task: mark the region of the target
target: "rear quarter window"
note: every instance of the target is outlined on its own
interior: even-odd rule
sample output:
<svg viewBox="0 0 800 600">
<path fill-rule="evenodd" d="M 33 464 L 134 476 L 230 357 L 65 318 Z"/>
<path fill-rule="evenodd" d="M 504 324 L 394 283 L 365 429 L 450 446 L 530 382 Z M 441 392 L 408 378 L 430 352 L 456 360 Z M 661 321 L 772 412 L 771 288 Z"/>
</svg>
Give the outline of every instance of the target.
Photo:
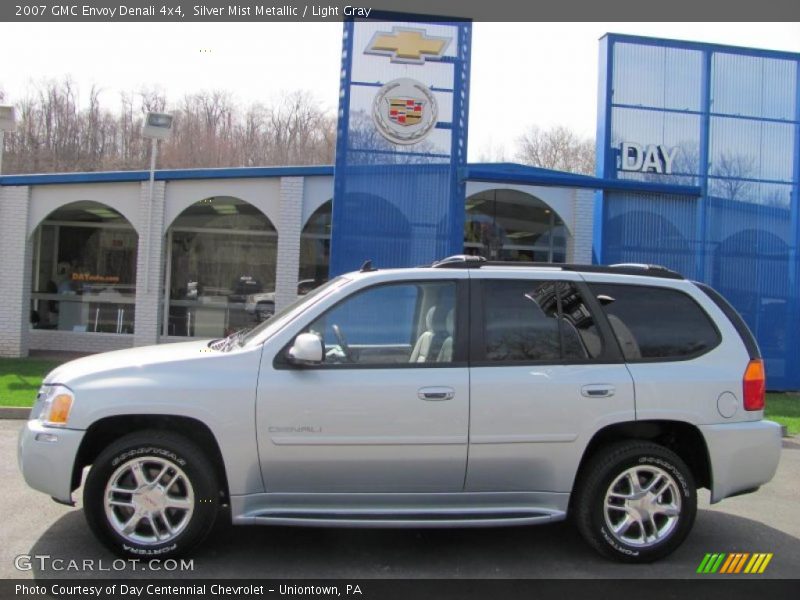
<svg viewBox="0 0 800 600">
<path fill-rule="evenodd" d="M 709 316 L 693 298 L 683 292 L 668 288 L 618 284 L 594 284 L 588 284 L 603 309 L 627 361 L 684 360 L 702 355 L 719 345 L 721 338 L 718 330 Z"/>
</svg>

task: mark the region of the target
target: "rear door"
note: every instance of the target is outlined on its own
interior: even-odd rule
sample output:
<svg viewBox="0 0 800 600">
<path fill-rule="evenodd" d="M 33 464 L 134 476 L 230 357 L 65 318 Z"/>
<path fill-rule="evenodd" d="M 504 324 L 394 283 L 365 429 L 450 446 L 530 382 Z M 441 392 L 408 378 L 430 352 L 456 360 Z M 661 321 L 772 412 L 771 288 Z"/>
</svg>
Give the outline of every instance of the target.
<svg viewBox="0 0 800 600">
<path fill-rule="evenodd" d="M 596 275 L 587 274 L 586 279 L 593 294 L 602 299 L 602 307 L 621 344 L 629 370 L 635 380 L 637 420 L 669 419 L 704 424 L 748 419 L 742 408 L 742 378 L 750 358 L 733 327 L 713 302 L 688 281 L 661 281 L 651 278 L 631 278 L 631 283 L 607 283 Z M 722 344 L 723 337 L 728 337 L 737 343 Z M 709 314 L 717 314 L 716 321 Z"/>
<path fill-rule="evenodd" d="M 577 274 L 559 271 L 524 274 L 485 271 L 473 274 L 471 285 L 472 322 L 471 337 L 471 391 L 470 444 L 466 491 L 524 491 L 569 492 L 583 451 L 594 433 L 606 425 L 635 419 L 633 384 L 605 320 L 596 318 L 598 306 Z"/>
</svg>

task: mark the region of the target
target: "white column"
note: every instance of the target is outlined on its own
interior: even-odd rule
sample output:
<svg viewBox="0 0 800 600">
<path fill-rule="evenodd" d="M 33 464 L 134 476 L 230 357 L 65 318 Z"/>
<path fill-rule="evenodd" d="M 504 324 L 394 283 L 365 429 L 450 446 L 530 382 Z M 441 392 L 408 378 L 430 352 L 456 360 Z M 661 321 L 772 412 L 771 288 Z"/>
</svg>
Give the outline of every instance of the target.
<svg viewBox="0 0 800 600">
<path fill-rule="evenodd" d="M 570 228 L 572 234 L 567 241 L 567 263 L 591 264 L 592 260 L 593 233 L 594 223 L 594 190 L 588 189 L 573 189 L 573 221 Z"/>
<path fill-rule="evenodd" d="M 166 182 L 156 181 L 153 187 L 153 196 L 151 204 L 149 181 L 141 182 L 138 225 L 138 244 L 136 290 L 134 346 L 148 345 L 157 343 L 160 330 L 160 303 L 163 297 L 164 265 L 164 238 L 163 231 Z"/>
<path fill-rule="evenodd" d="M 2 285 L 0 285 L 0 357 L 20 357 L 28 355 L 31 267 L 32 242 L 27 239 L 27 225 L 29 208 L 30 190 L 29 186 L 1 186 L 0 191 L 0 273 L 2 273 Z"/>
<path fill-rule="evenodd" d="M 300 256 L 300 236 L 302 229 L 302 221 L 304 186 L 304 177 L 282 177 L 280 188 L 280 204 L 278 230 L 275 308 L 279 310 L 296 299 Z"/>
</svg>

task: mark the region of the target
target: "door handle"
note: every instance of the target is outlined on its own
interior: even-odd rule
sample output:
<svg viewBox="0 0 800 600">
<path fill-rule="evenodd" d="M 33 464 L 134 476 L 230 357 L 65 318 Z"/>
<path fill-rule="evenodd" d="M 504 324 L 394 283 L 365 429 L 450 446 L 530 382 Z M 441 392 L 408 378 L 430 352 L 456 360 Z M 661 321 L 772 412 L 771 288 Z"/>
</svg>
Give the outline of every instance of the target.
<svg viewBox="0 0 800 600">
<path fill-rule="evenodd" d="M 608 384 L 592 384 L 588 385 L 584 385 L 581 389 L 582 396 L 590 398 L 601 398 L 610 397 L 615 394 L 615 386 Z"/>
<path fill-rule="evenodd" d="M 431 401 L 439 401 L 450 400 L 454 398 L 455 392 L 452 388 L 446 387 L 427 387 L 418 389 L 418 398 L 422 400 Z"/>
</svg>

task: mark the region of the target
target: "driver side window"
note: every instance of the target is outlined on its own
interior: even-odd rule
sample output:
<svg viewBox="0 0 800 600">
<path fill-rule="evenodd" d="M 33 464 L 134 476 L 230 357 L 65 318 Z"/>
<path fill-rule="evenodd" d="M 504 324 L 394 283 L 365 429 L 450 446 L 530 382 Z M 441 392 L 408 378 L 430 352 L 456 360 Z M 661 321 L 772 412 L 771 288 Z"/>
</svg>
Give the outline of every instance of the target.
<svg viewBox="0 0 800 600">
<path fill-rule="evenodd" d="M 397 366 L 415 364 L 446 364 L 452 362 L 455 343 L 456 301 L 456 282 L 425 281 L 380 285 L 366 289 L 348 298 L 317 319 L 305 330 L 319 335 L 324 343 L 324 365 Z"/>
</svg>

